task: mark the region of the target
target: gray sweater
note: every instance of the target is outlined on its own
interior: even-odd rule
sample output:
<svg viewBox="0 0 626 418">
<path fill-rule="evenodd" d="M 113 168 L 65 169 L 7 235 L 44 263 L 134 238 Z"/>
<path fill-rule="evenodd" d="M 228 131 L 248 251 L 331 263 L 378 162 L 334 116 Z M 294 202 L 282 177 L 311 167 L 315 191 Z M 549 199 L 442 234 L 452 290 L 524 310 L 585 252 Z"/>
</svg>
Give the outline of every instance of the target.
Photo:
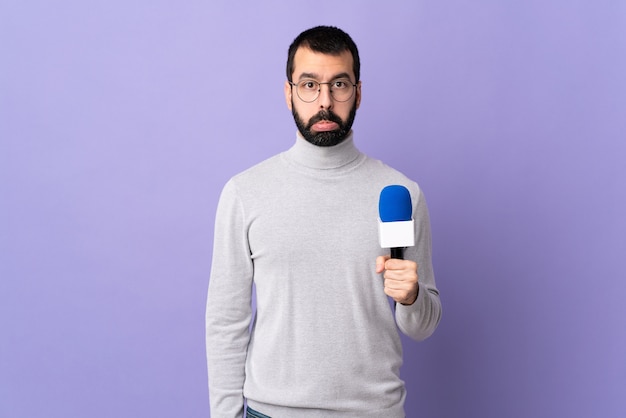
<svg viewBox="0 0 626 418">
<path fill-rule="evenodd" d="M 243 417 L 244 397 L 250 406 L 274 418 L 321 417 L 404 417 L 405 388 L 399 372 L 402 361 L 402 349 L 398 329 L 415 340 L 421 340 L 431 335 L 440 320 L 441 307 L 432 269 L 430 224 L 425 199 L 418 185 L 397 171 L 359 152 L 351 136 L 337 146 L 324 148 L 312 145 L 298 135 L 294 147 L 233 177 L 223 188 L 216 215 L 214 247 L 206 313 L 206 343 L 212 418 Z M 383 276 L 375 272 L 375 257 L 388 254 L 378 243 L 378 200 L 381 189 L 388 184 L 403 184 L 411 193 L 416 230 L 416 245 L 405 250 L 405 258 L 418 262 L 419 288 L 418 300 L 411 306 L 398 305 L 394 310 L 383 290 Z M 253 283 L 256 291 L 256 314 L 252 309 Z"/>
</svg>

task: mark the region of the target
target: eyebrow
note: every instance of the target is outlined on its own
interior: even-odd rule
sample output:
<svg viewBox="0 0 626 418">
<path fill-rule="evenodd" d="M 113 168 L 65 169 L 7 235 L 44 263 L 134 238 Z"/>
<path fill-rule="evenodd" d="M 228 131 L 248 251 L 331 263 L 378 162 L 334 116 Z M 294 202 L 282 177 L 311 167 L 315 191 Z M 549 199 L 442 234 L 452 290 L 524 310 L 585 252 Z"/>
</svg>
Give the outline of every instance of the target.
<svg viewBox="0 0 626 418">
<path fill-rule="evenodd" d="M 317 74 L 311 73 L 303 73 L 299 76 L 299 80 L 306 79 L 312 79 L 316 80 L 319 78 Z M 344 78 L 351 80 L 350 76 L 347 72 L 343 72 L 335 75 L 330 79 L 333 80 Z"/>
</svg>

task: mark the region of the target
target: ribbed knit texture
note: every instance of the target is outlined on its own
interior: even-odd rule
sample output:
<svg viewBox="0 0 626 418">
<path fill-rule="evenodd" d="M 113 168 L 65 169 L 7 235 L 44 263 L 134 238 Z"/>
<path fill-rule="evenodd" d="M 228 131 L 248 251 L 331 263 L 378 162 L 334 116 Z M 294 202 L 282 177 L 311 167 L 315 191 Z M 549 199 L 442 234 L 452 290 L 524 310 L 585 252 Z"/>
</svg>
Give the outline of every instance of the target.
<svg viewBox="0 0 626 418">
<path fill-rule="evenodd" d="M 351 136 L 335 147 L 316 147 L 299 136 L 292 148 L 255 166 L 232 178 L 224 187 L 217 210 L 214 248 L 207 306 L 207 355 L 212 418 L 242 417 L 244 396 L 252 407 L 274 418 L 323 417 L 405 417 L 403 406 L 406 394 L 399 372 L 402 361 L 402 349 L 398 329 L 417 340 L 428 338 L 439 322 L 441 307 L 431 265 L 431 240 L 427 206 L 418 185 L 395 170 L 358 152 Z M 417 243 L 405 251 L 405 258 L 417 261 L 420 287 L 417 301 L 411 306 L 397 305 L 395 315 L 383 288 L 382 275 L 375 272 L 375 257 L 389 253 L 379 247 L 377 231 L 378 200 L 381 189 L 388 184 L 401 184 L 408 188 L 412 197 Z M 252 313 L 251 302 L 253 281 L 256 288 L 257 311 L 251 334 L 249 330 Z"/>
</svg>

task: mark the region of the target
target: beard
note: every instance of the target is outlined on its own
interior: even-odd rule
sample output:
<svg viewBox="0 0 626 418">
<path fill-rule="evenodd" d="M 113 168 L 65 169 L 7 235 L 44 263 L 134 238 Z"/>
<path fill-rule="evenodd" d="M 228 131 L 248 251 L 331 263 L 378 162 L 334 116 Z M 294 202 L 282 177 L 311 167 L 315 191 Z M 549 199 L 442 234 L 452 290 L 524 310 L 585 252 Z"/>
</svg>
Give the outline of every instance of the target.
<svg viewBox="0 0 626 418">
<path fill-rule="evenodd" d="M 322 110 L 311 118 L 306 124 L 296 110 L 292 100 L 292 113 L 298 130 L 307 141 L 314 145 L 322 147 L 329 147 L 334 146 L 342 142 L 349 135 L 356 113 L 356 102 L 352 107 L 346 121 L 343 120 L 337 115 L 330 110 Z M 314 133 L 311 129 L 314 124 L 321 121 L 330 121 L 338 124 L 339 128 L 335 130 Z"/>
</svg>

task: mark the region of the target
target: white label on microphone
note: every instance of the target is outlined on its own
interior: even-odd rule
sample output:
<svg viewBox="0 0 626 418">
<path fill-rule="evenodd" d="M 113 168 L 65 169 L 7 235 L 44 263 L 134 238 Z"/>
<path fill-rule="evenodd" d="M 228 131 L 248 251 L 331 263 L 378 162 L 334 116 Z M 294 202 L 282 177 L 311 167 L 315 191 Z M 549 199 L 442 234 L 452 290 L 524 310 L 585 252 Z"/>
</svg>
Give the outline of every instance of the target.
<svg viewBox="0 0 626 418">
<path fill-rule="evenodd" d="M 414 220 L 406 221 L 385 222 L 379 221 L 379 239 L 381 248 L 397 248 L 415 246 Z"/>
</svg>

